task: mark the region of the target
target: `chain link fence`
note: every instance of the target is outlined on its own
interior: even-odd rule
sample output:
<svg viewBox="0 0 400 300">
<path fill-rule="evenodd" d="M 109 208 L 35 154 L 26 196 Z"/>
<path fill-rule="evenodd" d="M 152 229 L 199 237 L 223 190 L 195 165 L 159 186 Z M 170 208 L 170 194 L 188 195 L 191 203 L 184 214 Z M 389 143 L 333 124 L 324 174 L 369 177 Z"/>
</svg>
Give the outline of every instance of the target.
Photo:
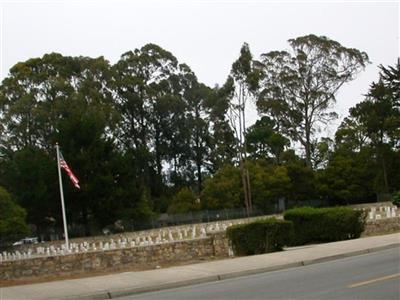
<svg viewBox="0 0 400 300">
<path fill-rule="evenodd" d="M 303 201 L 296 201 L 283 199 L 279 199 L 268 204 L 270 205 L 264 206 L 262 210 L 254 206 L 252 211 L 248 214 L 245 208 L 241 208 L 214 210 L 206 210 L 189 212 L 184 214 L 167 214 L 167 213 L 156 215 L 146 220 L 119 220 L 114 223 L 104 228 L 99 228 L 94 225 L 91 226 L 90 236 L 106 235 L 116 233 L 129 232 L 141 230 L 154 229 L 170 226 L 176 226 L 188 224 L 206 223 L 211 222 L 245 218 L 258 216 L 279 214 L 286 210 L 291 208 L 304 206 L 321 207 L 325 207 L 337 205 L 337 203 L 332 203 L 328 200 L 318 199 Z M 46 229 L 46 232 L 37 232 L 33 235 L 38 238 L 39 242 L 63 239 L 63 235 L 62 228 L 51 227 Z M 24 238 L 19 235 L 11 236 L 0 236 L 0 251 L 12 248 L 14 243 Z M 84 226 L 80 224 L 69 224 L 69 234 L 70 238 L 86 236 Z"/>
</svg>

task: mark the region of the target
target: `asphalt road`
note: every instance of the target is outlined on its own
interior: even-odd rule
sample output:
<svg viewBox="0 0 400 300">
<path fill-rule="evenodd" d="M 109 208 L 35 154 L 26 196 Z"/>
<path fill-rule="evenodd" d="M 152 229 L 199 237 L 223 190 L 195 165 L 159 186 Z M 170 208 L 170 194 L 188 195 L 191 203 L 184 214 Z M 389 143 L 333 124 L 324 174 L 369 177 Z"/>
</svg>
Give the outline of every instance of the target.
<svg viewBox="0 0 400 300">
<path fill-rule="evenodd" d="M 120 298 L 119 299 L 172 299 L 176 300 L 203 299 L 312 299 L 386 299 L 395 300 L 400 299 L 400 254 L 399 247 L 369 254 L 301 267 L 220 281 L 149 293 Z"/>
</svg>

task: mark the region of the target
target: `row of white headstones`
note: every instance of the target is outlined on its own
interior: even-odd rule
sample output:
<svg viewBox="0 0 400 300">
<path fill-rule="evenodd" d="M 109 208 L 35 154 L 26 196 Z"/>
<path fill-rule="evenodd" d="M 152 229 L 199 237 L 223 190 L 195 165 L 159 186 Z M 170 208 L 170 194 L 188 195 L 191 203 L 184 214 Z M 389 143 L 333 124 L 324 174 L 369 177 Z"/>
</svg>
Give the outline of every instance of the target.
<svg viewBox="0 0 400 300">
<path fill-rule="evenodd" d="M 201 224 L 190 226 L 173 227 L 168 229 L 153 230 L 147 231 L 143 231 L 139 233 L 131 233 L 127 236 L 123 236 L 115 240 L 111 239 L 105 243 L 104 241 L 94 242 L 70 243 L 68 250 L 64 243 L 60 246 L 38 247 L 34 249 L 27 249 L 26 251 L 4 252 L 0 253 L 0 263 L 7 261 L 21 260 L 39 257 L 64 255 L 89 252 L 92 251 L 102 251 L 155 245 L 199 238 L 205 238 L 209 233 L 225 231 L 227 227 L 236 224 L 240 224 L 250 221 L 247 219 L 231 221 L 219 222 L 212 224 Z M 363 209 L 368 211 L 368 220 L 376 220 L 384 218 L 391 218 L 397 216 L 397 206 L 382 206 L 380 207 L 372 207 L 368 209 Z"/>
<path fill-rule="evenodd" d="M 378 207 L 371 207 L 368 213 L 368 219 L 371 220 L 378 220 L 384 218 L 392 218 L 397 216 L 397 206 L 382 206 Z"/>
<path fill-rule="evenodd" d="M 95 251 L 103 251 L 128 248 L 137 247 L 143 247 L 187 240 L 191 240 L 206 237 L 208 233 L 213 233 L 225 231 L 227 227 L 233 225 L 233 222 L 225 223 L 217 223 L 213 224 L 200 224 L 191 226 L 179 227 L 165 229 L 145 231 L 138 233 L 131 233 L 126 236 L 121 236 L 117 239 L 111 239 L 108 241 L 74 243 L 70 243 L 67 250 L 65 243 L 57 247 L 52 245 L 48 247 L 35 247 L 35 249 L 27 249 L 26 251 L 4 252 L 0 253 L 0 263 L 7 261 L 21 260 L 49 256 L 54 256 L 74 254 Z M 234 224 L 240 224 L 246 222 L 245 220 L 237 220 Z"/>
</svg>

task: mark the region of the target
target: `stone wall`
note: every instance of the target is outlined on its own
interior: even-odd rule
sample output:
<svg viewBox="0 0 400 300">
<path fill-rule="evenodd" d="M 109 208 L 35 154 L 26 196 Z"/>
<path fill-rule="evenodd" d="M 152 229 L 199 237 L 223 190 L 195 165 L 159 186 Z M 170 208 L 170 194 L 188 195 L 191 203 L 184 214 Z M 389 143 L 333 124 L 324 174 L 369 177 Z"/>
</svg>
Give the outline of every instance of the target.
<svg viewBox="0 0 400 300">
<path fill-rule="evenodd" d="M 192 240 L 174 242 L 148 246 L 139 246 L 128 248 L 103 251 L 98 251 L 46 257 L 41 257 L 21 260 L 9 261 L 4 261 L 0 266 L 0 280 L 4 281 L 54 278 L 55 277 L 75 275 L 85 273 L 117 271 L 126 270 L 141 270 L 178 262 L 188 261 L 214 257 L 228 257 L 228 242 L 225 237 L 225 232 L 215 233 L 204 238 L 200 238 Z"/>
<path fill-rule="evenodd" d="M 383 219 L 369 220 L 366 224 L 366 226 L 362 236 L 367 236 L 381 234 L 390 233 L 400 231 L 400 216 L 396 216 L 398 217 L 388 218 Z"/>
<path fill-rule="evenodd" d="M 205 237 L 201 232 L 204 228 L 207 234 L 217 231 L 224 230 L 229 226 L 236 224 L 248 223 L 267 217 L 274 217 L 282 219 L 282 215 L 269 215 L 267 216 L 260 216 L 247 218 L 226 220 L 203 223 L 179 225 L 175 226 L 170 226 L 152 229 L 130 232 L 126 232 L 107 235 L 93 236 L 89 237 L 71 238 L 69 240 L 70 244 L 74 244 L 78 245 L 84 243 L 92 244 L 94 243 L 98 246 L 101 241 L 104 244 L 112 241 L 116 242 L 119 240 L 137 240 L 138 237 L 142 239 L 145 238 L 152 237 L 154 241 L 162 232 L 162 237 L 166 237 L 168 240 L 168 234 L 170 231 L 172 236 L 175 240 L 179 240 L 179 232 L 183 233 L 186 231 L 191 238 L 193 230 L 197 231 L 194 238 Z M 36 244 L 22 245 L 13 247 L 13 252 L 18 251 L 21 253 L 29 251 L 33 257 L 37 251 L 37 248 L 62 248 L 65 243 L 64 239 L 63 240 L 52 241 Z M 2 254 L 0 251 L 0 265 L 3 260 L 2 258 Z"/>
<path fill-rule="evenodd" d="M 85 249 L 85 252 L 52 255 L 34 256 L 22 259 L 6 260 L 0 261 L 0 281 L 4 282 L 11 281 L 56 278 L 73 275 L 130 270 L 140 270 L 175 264 L 183 262 L 203 259 L 228 257 L 230 253 L 228 241 L 225 232 L 225 226 L 213 225 L 208 232 L 207 227 L 199 228 L 192 227 L 193 233 L 187 232 L 187 239 L 176 239 L 178 231 L 168 232 L 172 238 L 161 243 L 150 244 L 142 242 L 133 245 L 128 243 L 121 248 L 101 249 Z M 376 219 L 368 219 L 363 236 L 382 234 L 400 231 L 400 215 L 395 217 Z M 179 228 L 179 230 L 186 230 L 186 228 Z"/>
</svg>

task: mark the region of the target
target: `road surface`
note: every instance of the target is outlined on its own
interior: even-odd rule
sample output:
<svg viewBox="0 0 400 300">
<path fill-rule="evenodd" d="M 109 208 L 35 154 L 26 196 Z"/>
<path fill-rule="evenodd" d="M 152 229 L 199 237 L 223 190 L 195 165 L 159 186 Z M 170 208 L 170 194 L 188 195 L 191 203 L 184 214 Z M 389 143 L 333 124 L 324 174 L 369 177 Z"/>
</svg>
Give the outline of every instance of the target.
<svg viewBox="0 0 400 300">
<path fill-rule="evenodd" d="M 120 298 L 120 300 L 171 299 L 177 300 L 204 299 L 317 299 L 386 299 L 395 300 L 400 299 L 400 252 L 398 248 L 322 263 L 279 271 L 265 273 L 215 282 L 143 294 Z"/>
</svg>

